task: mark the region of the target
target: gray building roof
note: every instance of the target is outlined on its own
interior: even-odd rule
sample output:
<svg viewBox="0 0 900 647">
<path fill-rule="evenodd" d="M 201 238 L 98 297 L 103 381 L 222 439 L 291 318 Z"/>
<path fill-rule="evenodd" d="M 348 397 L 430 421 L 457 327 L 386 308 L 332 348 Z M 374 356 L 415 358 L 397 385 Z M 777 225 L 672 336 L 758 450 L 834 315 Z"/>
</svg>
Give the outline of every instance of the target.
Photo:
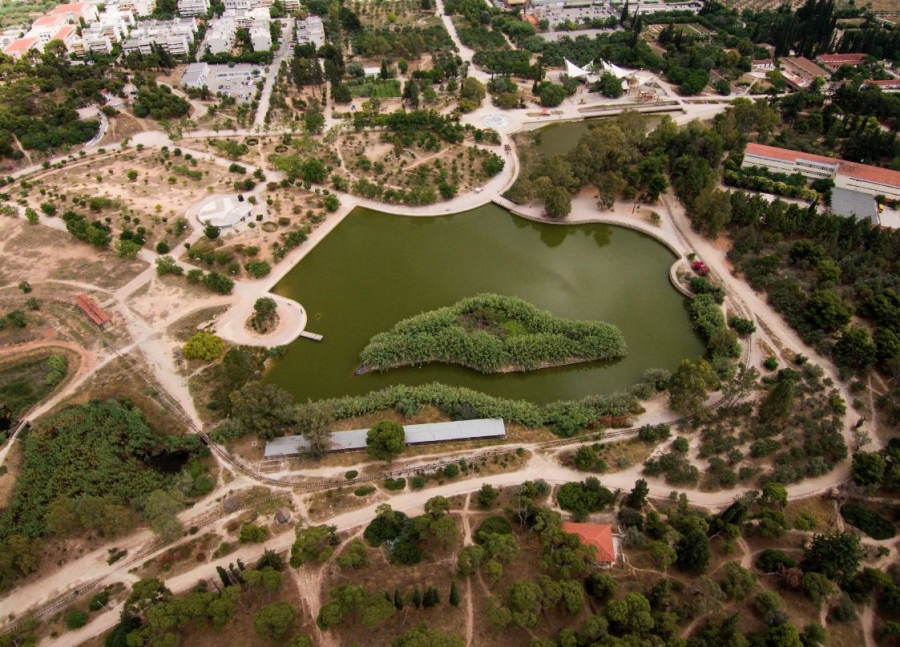
<svg viewBox="0 0 900 647">
<path fill-rule="evenodd" d="M 859 219 L 863 220 L 868 219 L 874 224 L 878 224 L 877 205 L 873 196 L 856 191 L 836 187 L 832 189 L 831 209 L 834 214 L 846 217 L 856 216 Z"/>
<path fill-rule="evenodd" d="M 506 435 L 504 421 L 500 419 L 477 419 L 442 423 L 417 424 L 404 426 L 406 445 L 412 445 L 447 441 L 502 437 Z M 297 455 L 306 451 L 310 443 L 301 436 L 286 436 L 266 442 L 265 458 L 270 459 Z M 330 451 L 341 451 L 365 449 L 368 429 L 332 432 Z"/>
</svg>

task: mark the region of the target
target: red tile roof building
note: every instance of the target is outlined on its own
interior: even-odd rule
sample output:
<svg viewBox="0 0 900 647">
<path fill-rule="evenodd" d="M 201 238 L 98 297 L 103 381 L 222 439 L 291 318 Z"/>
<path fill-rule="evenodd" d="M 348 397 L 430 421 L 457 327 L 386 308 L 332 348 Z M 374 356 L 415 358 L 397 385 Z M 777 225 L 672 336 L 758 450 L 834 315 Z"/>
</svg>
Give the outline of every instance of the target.
<svg viewBox="0 0 900 647">
<path fill-rule="evenodd" d="M 603 564 L 611 564 L 617 561 L 615 545 L 612 535 L 612 526 L 605 524 L 600 524 L 565 522 L 563 526 L 563 531 L 578 535 L 583 544 L 595 546 L 597 550 L 597 562 Z"/>
<path fill-rule="evenodd" d="M 900 90 L 900 79 L 889 79 L 887 80 L 868 80 L 864 81 L 863 86 L 873 86 L 881 88 L 884 91 Z"/>
<path fill-rule="evenodd" d="M 834 72 L 843 65 L 857 66 L 863 63 L 865 58 L 869 55 L 863 53 L 846 53 L 842 54 L 828 54 L 817 56 L 817 62 L 823 65 Z"/>
<path fill-rule="evenodd" d="M 763 167 L 775 172 L 788 174 L 799 173 L 810 179 L 832 179 L 836 187 L 856 191 L 874 196 L 883 195 L 892 199 L 900 199 L 900 172 L 878 167 L 812 154 L 754 143 L 748 143 L 741 167 Z"/>
<path fill-rule="evenodd" d="M 9 44 L 3 51 L 3 53 L 15 59 L 18 59 L 32 49 L 41 49 L 41 44 L 37 38 L 21 38 Z"/>
<path fill-rule="evenodd" d="M 80 293 L 75 300 L 76 306 L 98 327 L 103 328 L 110 323 L 110 317 L 99 307 L 95 301 L 86 295 Z"/>
</svg>

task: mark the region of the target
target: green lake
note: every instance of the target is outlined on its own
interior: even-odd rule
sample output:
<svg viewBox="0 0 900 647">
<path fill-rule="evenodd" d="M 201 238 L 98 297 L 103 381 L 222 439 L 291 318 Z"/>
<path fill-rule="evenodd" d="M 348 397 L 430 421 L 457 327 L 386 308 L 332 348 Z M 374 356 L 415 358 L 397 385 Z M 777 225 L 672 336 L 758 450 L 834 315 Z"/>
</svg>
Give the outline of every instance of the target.
<svg viewBox="0 0 900 647">
<path fill-rule="evenodd" d="M 275 293 L 300 301 L 308 312 L 307 330 L 324 335 L 324 342 L 298 339 L 268 373 L 265 379 L 286 389 L 301 401 L 365 393 L 395 384 L 422 384 L 436 381 L 475 389 L 497 396 L 541 403 L 617 391 L 634 383 L 648 367 L 675 368 L 681 359 L 701 356 L 705 348 L 692 329 L 681 297 L 669 283 L 668 272 L 675 256 L 652 238 L 625 228 L 602 225 L 558 225 L 530 222 L 491 204 L 466 213 L 440 217 L 400 217 L 357 208 L 276 286 Z M 519 374 L 484 375 L 459 367 L 436 365 L 355 376 L 360 351 L 374 334 L 388 330 L 401 319 L 453 303 L 484 291 L 520 297 L 561 317 L 607 321 L 624 331 L 629 356 L 610 365 L 599 362 Z"/>
</svg>

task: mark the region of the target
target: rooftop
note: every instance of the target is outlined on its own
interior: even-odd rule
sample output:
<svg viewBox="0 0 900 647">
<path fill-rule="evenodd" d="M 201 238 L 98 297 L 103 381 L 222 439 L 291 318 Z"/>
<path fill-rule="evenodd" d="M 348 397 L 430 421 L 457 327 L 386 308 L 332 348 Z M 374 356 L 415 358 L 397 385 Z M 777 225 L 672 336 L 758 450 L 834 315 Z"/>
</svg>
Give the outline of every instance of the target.
<svg viewBox="0 0 900 647">
<path fill-rule="evenodd" d="M 877 205 L 873 196 L 856 191 L 836 187 L 832 189 L 831 210 L 834 214 L 846 217 L 854 216 L 861 220 L 869 220 L 875 224 L 878 223 Z"/>
<path fill-rule="evenodd" d="M 405 439 L 406 445 L 422 444 L 446 441 L 501 437 L 506 435 L 503 419 L 477 419 L 439 423 L 404 425 Z M 286 436 L 266 442 L 265 455 L 266 459 L 296 455 L 308 449 L 310 443 L 301 436 Z M 330 451 L 344 451 L 365 449 L 368 429 L 332 432 Z"/>
<path fill-rule="evenodd" d="M 564 522 L 562 529 L 566 532 L 578 535 L 583 543 L 587 545 L 594 545 L 597 549 L 597 562 L 602 563 L 614 563 L 616 560 L 616 552 L 612 534 L 612 526 L 605 524 L 577 523 L 571 522 Z"/>
<path fill-rule="evenodd" d="M 84 294 L 80 294 L 75 298 L 75 302 L 79 309 L 83 311 L 97 326 L 102 326 L 110 321 L 110 317 L 101 309 L 93 299 Z"/>
<path fill-rule="evenodd" d="M 86 3 L 70 3 L 66 4 L 61 4 L 56 6 L 53 13 L 66 13 L 71 12 L 76 13 L 81 12 L 89 5 Z"/>
<path fill-rule="evenodd" d="M 827 76 L 828 73 L 812 61 L 804 57 L 789 57 L 782 59 L 782 60 L 800 72 L 814 78 L 818 76 Z"/>
<path fill-rule="evenodd" d="M 896 171 L 879 167 L 812 154 L 754 143 L 748 143 L 745 153 L 769 158 L 795 162 L 799 159 L 826 164 L 838 166 L 838 172 L 843 176 L 865 181 L 893 186 L 900 187 L 900 171 Z"/>
<path fill-rule="evenodd" d="M 13 42 L 4 49 L 4 52 L 8 54 L 25 52 L 31 49 L 38 42 L 38 38 L 21 38 Z"/>
</svg>

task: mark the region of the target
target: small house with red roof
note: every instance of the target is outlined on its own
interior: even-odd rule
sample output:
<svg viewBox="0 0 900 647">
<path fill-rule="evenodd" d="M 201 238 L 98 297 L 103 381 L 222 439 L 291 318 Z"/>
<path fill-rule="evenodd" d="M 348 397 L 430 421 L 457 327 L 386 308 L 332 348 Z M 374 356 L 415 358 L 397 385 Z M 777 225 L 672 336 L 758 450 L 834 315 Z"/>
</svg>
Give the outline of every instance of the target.
<svg viewBox="0 0 900 647">
<path fill-rule="evenodd" d="M 613 537 L 613 529 L 611 525 L 607 524 L 564 522 L 562 527 L 563 531 L 579 536 L 583 544 L 595 546 L 597 550 L 596 564 L 608 567 L 618 561 L 616 543 Z"/>
<path fill-rule="evenodd" d="M 102 329 L 109 325 L 111 321 L 107 313 L 100 308 L 96 302 L 85 294 L 80 294 L 75 299 L 75 304 L 96 326 Z"/>
</svg>

